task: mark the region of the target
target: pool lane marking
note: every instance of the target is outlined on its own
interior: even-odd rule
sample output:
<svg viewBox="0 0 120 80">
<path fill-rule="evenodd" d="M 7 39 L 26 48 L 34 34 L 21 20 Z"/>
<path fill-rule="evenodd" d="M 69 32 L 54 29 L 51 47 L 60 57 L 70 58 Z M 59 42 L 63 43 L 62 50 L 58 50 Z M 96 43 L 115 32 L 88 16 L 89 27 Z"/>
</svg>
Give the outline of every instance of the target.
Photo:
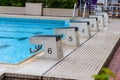
<svg viewBox="0 0 120 80">
<path fill-rule="evenodd" d="M 23 37 L 19 38 L 13 37 L 8 37 L 0 36 L 0 38 L 7 39 L 14 39 L 21 40 L 25 40 L 29 38 L 27 37 Z"/>
<path fill-rule="evenodd" d="M 19 33 L 26 33 L 37 34 L 41 34 L 43 32 L 29 32 L 25 31 L 27 32 L 23 31 L 12 31 L 4 30 L 0 30 L 2 32 L 6 32 Z"/>
</svg>

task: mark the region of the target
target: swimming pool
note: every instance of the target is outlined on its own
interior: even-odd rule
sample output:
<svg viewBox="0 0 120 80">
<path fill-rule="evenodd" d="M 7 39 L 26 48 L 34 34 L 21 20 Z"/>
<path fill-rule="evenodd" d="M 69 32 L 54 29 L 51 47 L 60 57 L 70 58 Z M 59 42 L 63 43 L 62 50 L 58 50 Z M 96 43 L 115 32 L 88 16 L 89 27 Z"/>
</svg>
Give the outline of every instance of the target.
<svg viewBox="0 0 120 80">
<path fill-rule="evenodd" d="M 33 47 L 35 46 L 29 43 L 29 38 L 32 36 L 37 35 L 52 34 L 50 35 L 54 34 L 54 28 L 67 27 L 69 26 L 69 21 L 67 20 L 48 20 L 36 19 L 32 19 L 16 18 L 8 18 L 0 17 L 0 63 L 15 64 L 17 64 L 23 61 L 36 54 L 37 53 L 30 53 L 29 49 L 31 48 L 35 48 Z"/>
</svg>

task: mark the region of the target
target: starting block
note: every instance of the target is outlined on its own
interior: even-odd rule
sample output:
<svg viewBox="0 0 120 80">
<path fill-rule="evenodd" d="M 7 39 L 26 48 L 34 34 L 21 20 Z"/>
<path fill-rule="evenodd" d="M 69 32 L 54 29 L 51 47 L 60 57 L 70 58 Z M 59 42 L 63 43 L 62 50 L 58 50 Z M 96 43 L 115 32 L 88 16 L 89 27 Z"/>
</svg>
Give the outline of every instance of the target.
<svg viewBox="0 0 120 80">
<path fill-rule="evenodd" d="M 96 15 L 104 15 L 104 19 L 105 23 L 109 23 L 109 20 L 108 13 L 104 12 L 98 12 L 100 13 L 96 13 Z"/>
<path fill-rule="evenodd" d="M 105 27 L 104 16 L 105 15 L 91 15 L 88 17 L 97 17 L 98 19 L 98 25 L 103 26 L 101 27 Z"/>
<path fill-rule="evenodd" d="M 44 47 L 44 53 L 45 51 L 44 57 L 45 59 L 58 60 L 63 57 L 63 51 L 62 44 L 61 35 L 37 35 L 39 36 L 34 36 L 30 38 L 30 43 L 37 45 L 43 45 Z"/>
<path fill-rule="evenodd" d="M 90 23 L 87 21 L 71 21 L 70 23 L 70 27 L 73 26 L 71 27 L 76 27 L 77 26 L 79 31 L 80 37 L 86 37 L 90 38 L 91 36 L 90 27 Z"/>
<path fill-rule="evenodd" d="M 60 35 L 64 35 L 64 40 L 65 40 L 64 44 L 67 46 L 79 46 L 80 45 L 79 38 L 78 27 L 68 27 L 64 28 L 56 28 L 55 30 L 55 34 Z"/>
<path fill-rule="evenodd" d="M 82 21 L 89 21 L 90 23 L 90 30 L 93 31 L 99 31 L 98 26 L 98 18 L 92 17 L 88 18 L 83 18 L 79 20 Z"/>
</svg>

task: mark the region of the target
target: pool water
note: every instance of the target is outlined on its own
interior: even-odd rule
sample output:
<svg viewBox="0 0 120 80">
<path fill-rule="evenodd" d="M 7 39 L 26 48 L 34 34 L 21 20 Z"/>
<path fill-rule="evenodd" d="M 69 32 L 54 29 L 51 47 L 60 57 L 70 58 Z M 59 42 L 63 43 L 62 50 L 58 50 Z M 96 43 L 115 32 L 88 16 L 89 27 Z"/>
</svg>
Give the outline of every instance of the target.
<svg viewBox="0 0 120 80">
<path fill-rule="evenodd" d="M 35 19 L 31 19 L 15 18 L 6 18 L 0 17 L 0 63 L 15 64 L 17 64 L 23 61 L 36 54 L 37 53 L 30 53 L 29 49 L 32 48 L 34 49 L 34 45 L 30 44 L 29 41 L 30 37 L 36 35 L 42 35 L 46 34 L 45 35 L 49 34 L 50 35 L 54 34 L 54 28 L 67 27 L 69 26 L 69 21 L 65 20 L 49 20 Z"/>
</svg>

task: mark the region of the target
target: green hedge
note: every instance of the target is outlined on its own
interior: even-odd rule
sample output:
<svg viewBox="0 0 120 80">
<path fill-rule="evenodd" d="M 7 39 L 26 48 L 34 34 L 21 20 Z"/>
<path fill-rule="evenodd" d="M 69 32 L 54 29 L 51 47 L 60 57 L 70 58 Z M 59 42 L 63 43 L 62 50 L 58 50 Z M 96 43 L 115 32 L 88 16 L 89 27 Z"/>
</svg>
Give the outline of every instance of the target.
<svg viewBox="0 0 120 80">
<path fill-rule="evenodd" d="M 44 0 L 27 0 L 26 2 L 38 3 L 44 2 Z"/>
<path fill-rule="evenodd" d="M 0 6 L 17 6 L 18 7 L 25 6 L 25 4 L 26 0 L 0 0 Z"/>
<path fill-rule="evenodd" d="M 15 6 L 20 7 L 18 6 L 22 7 L 25 6 L 25 2 L 39 3 L 43 3 L 44 5 L 44 7 L 55 8 L 73 8 L 75 2 L 76 4 L 77 0 L 0 0 L 0 6 Z"/>
<path fill-rule="evenodd" d="M 74 4 L 76 1 L 77 0 L 45 0 L 44 5 L 45 7 L 56 8 L 73 8 Z"/>
</svg>

